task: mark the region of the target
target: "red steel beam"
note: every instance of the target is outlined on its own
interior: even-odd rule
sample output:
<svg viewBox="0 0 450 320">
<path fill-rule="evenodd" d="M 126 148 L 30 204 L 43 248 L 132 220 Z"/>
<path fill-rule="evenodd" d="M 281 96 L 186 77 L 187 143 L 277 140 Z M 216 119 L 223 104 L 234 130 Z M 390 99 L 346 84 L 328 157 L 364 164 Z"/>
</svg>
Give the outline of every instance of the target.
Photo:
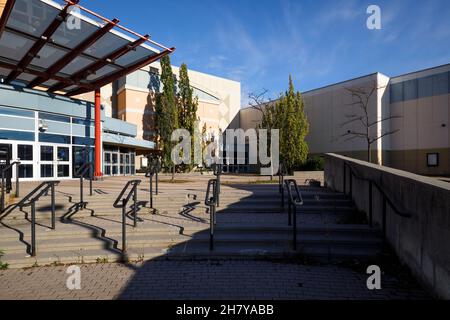
<svg viewBox="0 0 450 320">
<path fill-rule="evenodd" d="M 101 152 L 102 148 L 101 139 L 101 102 L 100 89 L 95 89 L 95 119 L 94 117 L 95 124 L 95 137 L 94 160 L 94 176 L 98 178 L 102 177 L 101 158 Z"/>
<path fill-rule="evenodd" d="M 68 86 L 73 85 L 77 85 L 91 91 L 94 90 L 92 86 L 86 83 L 73 83 L 70 79 L 62 77 L 55 75 L 54 75 L 50 78 L 63 83 L 64 83 L 68 85 Z M 38 77 L 44 77 L 47 75 L 45 72 L 36 70 L 30 68 L 26 68 L 22 71 L 25 73 L 37 76 Z M 14 64 L 9 63 L 1 61 L 0 62 L 0 67 L 3 68 L 11 70 L 15 70 L 17 66 Z"/>
<path fill-rule="evenodd" d="M 3 33 L 15 3 L 15 0 L 7 0 L 7 1 L 3 10 L 3 12 L 0 18 L 0 37 L 1 37 Z"/>
<path fill-rule="evenodd" d="M 54 33 L 65 20 L 69 14 L 69 10 L 72 4 L 68 3 L 65 6 L 55 18 L 53 21 L 44 32 L 37 42 L 35 42 L 28 52 L 22 59 L 18 64 L 16 69 L 11 72 L 5 80 L 6 84 L 17 78 L 36 56 L 39 52 L 44 46 L 51 38 Z M 71 2 L 77 4 L 80 0 L 74 0 Z"/>
<path fill-rule="evenodd" d="M 106 22 L 110 22 L 110 20 L 86 8 L 78 4 L 75 5 L 81 10 L 101 20 Z M 136 32 L 125 27 L 121 25 L 117 25 L 117 28 L 119 28 L 126 32 L 127 32 L 139 38 L 144 38 L 147 36 L 143 36 Z M 148 38 L 144 40 L 148 42 L 157 46 L 165 50 L 170 50 L 172 49 L 166 47 L 163 45 Z M 64 0 L 64 1 L 69 3 L 73 1 L 70 0 Z"/>
<path fill-rule="evenodd" d="M 81 53 L 90 47 L 108 32 L 117 25 L 119 21 L 118 19 L 114 19 L 105 25 L 100 29 L 95 32 L 85 40 L 50 67 L 47 71 L 47 76 L 37 78 L 29 83 L 27 87 L 33 87 L 39 85 L 48 80 L 72 61 Z"/>
<path fill-rule="evenodd" d="M 130 66 L 112 74 L 95 82 L 90 84 L 90 85 L 96 89 L 100 88 L 124 76 L 137 70 L 150 64 L 171 53 L 175 50 L 175 48 L 171 48 L 160 53 L 144 59 L 140 61 L 135 63 Z M 66 96 L 72 96 L 81 94 L 93 91 L 88 89 L 80 88 L 66 93 Z"/>
<path fill-rule="evenodd" d="M 146 34 L 145 38 L 141 38 L 120 48 L 104 58 L 95 62 L 81 70 L 71 76 L 71 80 L 76 83 L 82 80 L 87 78 L 90 74 L 94 73 L 110 63 L 121 57 L 127 53 L 133 50 L 140 45 L 146 41 L 150 36 Z M 68 86 L 66 83 L 58 83 L 51 87 L 48 91 L 53 92 L 62 90 Z"/>
</svg>

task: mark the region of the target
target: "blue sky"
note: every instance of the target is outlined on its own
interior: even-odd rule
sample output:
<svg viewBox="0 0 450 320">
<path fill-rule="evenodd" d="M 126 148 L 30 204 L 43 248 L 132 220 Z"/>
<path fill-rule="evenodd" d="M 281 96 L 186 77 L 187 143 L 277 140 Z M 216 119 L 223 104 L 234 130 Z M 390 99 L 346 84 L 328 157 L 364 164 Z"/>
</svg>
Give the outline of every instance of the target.
<svg viewBox="0 0 450 320">
<path fill-rule="evenodd" d="M 304 91 L 378 71 L 393 76 L 433 66 L 450 63 L 450 0 L 372 1 L 351 0 L 333 1 L 267 0 L 173 0 L 166 1 L 150 0 L 94 0 L 80 2 L 85 6 L 107 17 L 120 19 L 122 24 L 143 34 L 148 33 L 156 40 L 168 46 L 174 46 L 178 49 L 171 57 L 173 64 L 179 65 L 184 61 L 191 69 L 240 81 L 242 86 L 242 102 L 246 105 L 248 93 L 260 93 L 264 88 L 269 90 L 268 97 L 275 97 L 287 87 L 288 75 L 292 74 L 297 89 Z M 367 15 L 366 10 L 371 3 L 381 7 L 382 30 L 369 30 L 366 26 Z"/>
</svg>

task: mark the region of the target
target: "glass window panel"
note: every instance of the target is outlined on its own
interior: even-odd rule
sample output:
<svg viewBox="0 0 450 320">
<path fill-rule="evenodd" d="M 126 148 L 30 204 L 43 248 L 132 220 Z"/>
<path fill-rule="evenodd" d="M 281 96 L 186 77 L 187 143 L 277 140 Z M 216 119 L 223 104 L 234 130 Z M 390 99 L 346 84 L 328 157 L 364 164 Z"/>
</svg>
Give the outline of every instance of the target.
<svg viewBox="0 0 450 320">
<path fill-rule="evenodd" d="M 59 81 L 50 79 L 50 80 L 45 81 L 47 82 L 42 83 L 42 86 L 46 87 L 50 87 L 58 83 L 59 83 Z"/>
<path fill-rule="evenodd" d="M 16 131 L 4 130 L 0 130 L 0 140 L 9 140 L 28 141 L 33 141 L 35 140 L 35 136 L 34 132 Z"/>
<path fill-rule="evenodd" d="M 72 123 L 75 124 L 90 126 L 94 126 L 94 122 L 91 120 L 84 119 L 78 118 L 72 118 Z"/>
<path fill-rule="evenodd" d="M 112 162 L 113 164 L 117 164 L 118 162 L 118 155 L 116 154 L 112 154 Z"/>
<path fill-rule="evenodd" d="M 19 178 L 33 178 L 33 165 L 31 164 L 23 164 L 19 165 Z"/>
<path fill-rule="evenodd" d="M 118 173 L 118 166 L 114 166 L 113 164 L 112 169 L 112 173 L 113 175 L 117 175 Z"/>
<path fill-rule="evenodd" d="M 72 49 L 74 48 L 88 37 L 94 33 L 98 28 L 91 24 L 85 21 L 81 20 L 80 28 L 75 28 L 69 29 L 66 23 L 61 24 L 52 37 L 56 43 Z M 69 19 L 74 17 L 70 15 Z"/>
<path fill-rule="evenodd" d="M 109 163 L 107 164 L 111 163 L 111 154 L 109 153 L 105 153 L 104 155 L 104 159 L 105 163 Z"/>
<path fill-rule="evenodd" d="M 86 79 L 90 81 L 96 80 L 112 73 L 119 71 L 119 69 L 111 66 L 109 65 L 106 66 L 98 70 L 95 74 L 89 75 Z"/>
<path fill-rule="evenodd" d="M 29 51 L 32 46 L 34 42 L 31 40 L 6 31 L 5 30 L 0 39 L 0 48 L 1 56 L 12 60 L 19 61 L 23 58 L 25 54 Z"/>
<path fill-rule="evenodd" d="M 63 116 L 59 115 L 51 114 L 47 113 L 39 112 L 39 119 L 42 119 L 52 121 L 62 122 L 66 123 L 70 123 L 70 117 Z"/>
<path fill-rule="evenodd" d="M 126 171 L 125 174 L 129 175 L 130 173 L 130 166 L 125 166 Z"/>
<path fill-rule="evenodd" d="M 57 166 L 58 168 L 58 177 L 69 177 L 69 165 L 59 165 Z"/>
<path fill-rule="evenodd" d="M 58 161 L 69 161 L 69 148 L 65 147 L 58 147 L 57 149 L 57 153 Z"/>
<path fill-rule="evenodd" d="M 40 160 L 43 161 L 53 161 L 53 146 L 41 146 L 40 149 L 41 154 L 40 156 Z"/>
<path fill-rule="evenodd" d="M 77 145 L 94 145 L 95 141 L 95 139 L 91 138 L 83 137 L 79 137 L 73 136 L 72 139 L 72 144 Z"/>
<path fill-rule="evenodd" d="M 70 144 L 70 136 L 58 135 L 55 134 L 39 133 L 39 141 L 42 142 L 54 143 L 63 144 Z"/>
<path fill-rule="evenodd" d="M 111 166 L 107 165 L 105 165 L 104 170 L 105 175 L 107 175 L 107 176 L 111 175 Z"/>
<path fill-rule="evenodd" d="M 89 152 L 90 147 L 87 151 L 86 147 L 81 147 L 73 146 L 72 149 L 72 163 L 73 177 L 79 177 L 76 173 L 83 164 L 90 161 L 89 156 L 88 157 L 86 153 L 90 153 Z"/>
<path fill-rule="evenodd" d="M 51 45 L 45 45 L 39 52 L 37 57 L 32 60 L 31 65 L 46 69 L 48 68 L 55 63 L 65 55 L 67 54 L 67 52 Z"/>
<path fill-rule="evenodd" d="M 156 54 L 149 50 L 142 47 L 142 46 L 138 46 L 135 51 L 131 51 L 127 53 L 118 59 L 116 60 L 116 64 L 118 64 L 125 67 L 129 65 L 134 62 L 141 60 L 146 57 L 150 57 Z"/>
<path fill-rule="evenodd" d="M 130 163 L 130 157 L 127 153 L 125 156 L 125 163 L 128 164 Z"/>
<path fill-rule="evenodd" d="M 118 36 L 110 32 L 101 38 L 95 43 L 83 52 L 89 55 L 94 56 L 98 58 L 102 58 L 122 47 L 131 42 Z"/>
<path fill-rule="evenodd" d="M 18 145 L 18 158 L 23 161 L 32 161 L 33 159 L 33 145 Z"/>
<path fill-rule="evenodd" d="M 29 111 L 21 109 L 5 107 L 0 106 L 0 114 L 2 115 L 6 115 L 33 118 L 35 117 L 35 113 L 33 111 Z"/>
<path fill-rule="evenodd" d="M 8 26 L 33 35 L 39 38 L 55 18 L 59 11 L 59 10 L 39 0 L 17 0 L 7 24 Z"/>
<path fill-rule="evenodd" d="M 27 83 L 30 82 L 36 78 L 36 76 L 26 73 L 21 73 L 16 79 L 23 82 Z"/>
<path fill-rule="evenodd" d="M 123 175 L 124 173 L 124 167 L 122 164 L 120 167 L 120 174 Z"/>
<path fill-rule="evenodd" d="M 66 66 L 61 70 L 61 73 L 71 75 L 91 64 L 96 61 L 85 57 L 82 57 L 78 56 Z"/>
<path fill-rule="evenodd" d="M 41 167 L 41 177 L 44 178 L 50 178 L 54 176 L 53 173 L 54 166 L 51 164 L 42 164 Z"/>
<path fill-rule="evenodd" d="M 134 175 L 136 174 L 135 166 L 131 166 L 131 174 Z"/>
</svg>

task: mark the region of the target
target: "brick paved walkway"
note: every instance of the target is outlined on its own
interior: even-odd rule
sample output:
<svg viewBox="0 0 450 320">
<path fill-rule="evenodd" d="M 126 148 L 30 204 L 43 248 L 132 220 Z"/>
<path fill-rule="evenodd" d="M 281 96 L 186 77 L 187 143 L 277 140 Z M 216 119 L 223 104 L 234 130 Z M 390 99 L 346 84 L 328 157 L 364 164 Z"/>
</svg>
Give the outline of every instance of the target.
<svg viewBox="0 0 450 320">
<path fill-rule="evenodd" d="M 383 275 L 382 282 L 383 289 L 378 291 L 369 291 L 366 287 L 367 275 L 346 267 L 333 265 L 307 265 L 279 262 L 245 260 L 247 261 L 150 261 L 143 264 L 128 265 L 114 264 L 81 265 L 81 290 L 70 291 L 66 286 L 67 275 L 65 266 L 43 267 L 0 271 L 0 299 L 188 299 L 343 299 L 419 299 L 428 298 L 427 294 L 413 285 L 403 283 L 391 275 Z"/>
</svg>

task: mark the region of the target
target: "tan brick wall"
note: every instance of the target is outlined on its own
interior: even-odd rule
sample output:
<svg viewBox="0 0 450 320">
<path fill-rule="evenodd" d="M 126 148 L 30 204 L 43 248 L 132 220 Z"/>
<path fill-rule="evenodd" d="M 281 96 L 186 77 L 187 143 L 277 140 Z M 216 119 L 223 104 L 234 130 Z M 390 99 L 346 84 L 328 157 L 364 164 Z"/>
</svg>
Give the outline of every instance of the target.
<svg viewBox="0 0 450 320">
<path fill-rule="evenodd" d="M 3 13 L 3 11 L 6 4 L 7 0 L 0 0 L 0 17 Z"/>
</svg>

